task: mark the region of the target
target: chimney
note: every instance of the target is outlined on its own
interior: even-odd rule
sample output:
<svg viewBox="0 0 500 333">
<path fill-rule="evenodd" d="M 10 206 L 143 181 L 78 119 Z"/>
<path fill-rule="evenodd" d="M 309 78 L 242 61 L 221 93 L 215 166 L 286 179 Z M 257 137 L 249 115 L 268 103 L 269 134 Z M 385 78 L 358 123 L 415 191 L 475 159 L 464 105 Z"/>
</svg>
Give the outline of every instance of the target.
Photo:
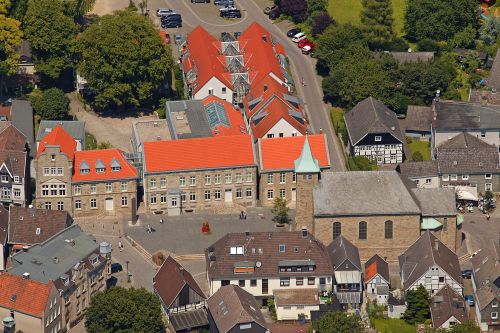
<svg viewBox="0 0 500 333">
<path fill-rule="evenodd" d="M 435 251 L 439 251 L 439 239 L 436 238 L 435 240 L 435 244 L 434 245 Z"/>
<path fill-rule="evenodd" d="M 30 279 L 30 273 L 26 272 L 24 273 L 23 274 L 23 278 L 26 279 Z"/>
<path fill-rule="evenodd" d="M 246 240 L 249 240 L 250 233 L 247 229 L 247 231 L 245 231 Z"/>
</svg>

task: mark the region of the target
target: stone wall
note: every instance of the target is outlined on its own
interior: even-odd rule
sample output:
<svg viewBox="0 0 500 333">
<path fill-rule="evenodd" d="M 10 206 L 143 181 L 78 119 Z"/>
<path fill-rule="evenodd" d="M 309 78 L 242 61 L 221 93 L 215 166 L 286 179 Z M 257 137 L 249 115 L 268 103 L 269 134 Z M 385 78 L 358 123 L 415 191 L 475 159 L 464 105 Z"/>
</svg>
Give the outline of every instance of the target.
<svg viewBox="0 0 500 333">
<path fill-rule="evenodd" d="M 284 198 L 288 204 L 292 202 L 292 198 L 295 199 L 292 194 L 295 190 L 296 192 L 297 184 L 294 180 L 294 171 L 284 171 L 285 180 L 283 183 L 281 180 L 281 172 L 263 173 L 260 174 L 260 182 L 259 180 L 260 188 L 259 192 L 260 194 L 259 198 L 262 206 L 272 207 L 274 199 L 275 198 L 280 196 L 280 191 L 283 190 L 285 191 L 285 196 Z M 273 190 L 273 199 L 268 199 L 268 190 Z M 269 184 L 269 174 L 272 174 L 272 182 L 273 183 Z"/>
<path fill-rule="evenodd" d="M 457 231 L 456 216 L 451 216 L 447 217 L 434 218 L 443 224 L 443 226 L 436 230 L 431 232 L 437 237 L 450 249 L 455 252 L 457 251 L 461 244 L 461 231 Z"/>
<path fill-rule="evenodd" d="M 314 186 L 318 184 L 318 174 L 297 174 L 297 197 L 298 199 L 296 203 L 296 218 L 295 216 L 296 227 L 299 228 L 306 227 L 311 233 L 315 235 L 315 226 L 313 214 L 314 207 L 313 200 L 313 190 Z"/>
</svg>

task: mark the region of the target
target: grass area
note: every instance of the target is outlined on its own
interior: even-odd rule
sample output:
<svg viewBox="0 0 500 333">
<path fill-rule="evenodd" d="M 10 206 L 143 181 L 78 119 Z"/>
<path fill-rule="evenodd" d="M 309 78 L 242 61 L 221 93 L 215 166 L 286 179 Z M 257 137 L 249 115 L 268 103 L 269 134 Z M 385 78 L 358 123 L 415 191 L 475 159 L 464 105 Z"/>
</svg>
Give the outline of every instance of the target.
<svg viewBox="0 0 500 333">
<path fill-rule="evenodd" d="M 416 333 L 416 330 L 414 326 L 407 324 L 404 320 L 400 319 L 390 319 L 392 318 L 384 319 L 378 319 L 372 318 L 371 321 L 373 325 L 378 332 L 387 333 Z"/>
<path fill-rule="evenodd" d="M 413 140 L 407 144 L 410 150 L 410 153 L 413 157 L 413 153 L 417 152 L 418 151 L 422 154 L 424 162 L 425 161 L 427 161 L 431 159 L 430 152 L 430 143 L 426 141 L 423 141 Z"/>
<path fill-rule="evenodd" d="M 362 7 L 362 0 L 329 0 L 328 11 L 335 21 L 341 24 L 350 23 L 357 25 L 360 23 L 360 14 Z M 403 27 L 405 10 L 407 0 L 392 0 L 394 14 L 395 24 L 394 28 L 396 33 L 401 37 Z"/>
<path fill-rule="evenodd" d="M 343 116 L 343 111 L 341 108 L 333 107 L 331 110 L 330 114 L 332 123 L 336 134 L 341 134 L 343 140 L 345 145 L 347 142 L 347 132 Z"/>
</svg>

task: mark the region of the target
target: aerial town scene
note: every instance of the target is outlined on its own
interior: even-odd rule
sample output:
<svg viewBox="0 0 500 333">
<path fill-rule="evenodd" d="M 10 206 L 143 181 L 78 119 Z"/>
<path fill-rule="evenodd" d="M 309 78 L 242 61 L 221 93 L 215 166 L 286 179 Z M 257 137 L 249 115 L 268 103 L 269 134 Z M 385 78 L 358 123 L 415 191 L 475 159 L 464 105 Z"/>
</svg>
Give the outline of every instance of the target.
<svg viewBox="0 0 500 333">
<path fill-rule="evenodd" d="M 500 332 L 500 208 L 495 207 L 500 197 L 500 0 L 0 0 L 0 333 L 485 333 Z"/>
</svg>

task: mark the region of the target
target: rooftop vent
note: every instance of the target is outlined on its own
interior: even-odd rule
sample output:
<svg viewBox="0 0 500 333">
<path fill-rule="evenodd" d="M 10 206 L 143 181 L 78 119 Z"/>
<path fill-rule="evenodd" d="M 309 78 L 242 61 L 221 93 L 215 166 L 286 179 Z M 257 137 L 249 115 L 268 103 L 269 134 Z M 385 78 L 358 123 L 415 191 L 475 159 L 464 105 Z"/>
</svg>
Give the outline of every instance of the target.
<svg viewBox="0 0 500 333">
<path fill-rule="evenodd" d="M 10 296 L 10 301 L 15 302 L 17 298 L 17 296 L 18 295 L 14 294 Z"/>
<path fill-rule="evenodd" d="M 23 215 L 19 216 L 19 220 L 21 220 L 21 221 L 25 218 L 22 216 Z"/>
</svg>

